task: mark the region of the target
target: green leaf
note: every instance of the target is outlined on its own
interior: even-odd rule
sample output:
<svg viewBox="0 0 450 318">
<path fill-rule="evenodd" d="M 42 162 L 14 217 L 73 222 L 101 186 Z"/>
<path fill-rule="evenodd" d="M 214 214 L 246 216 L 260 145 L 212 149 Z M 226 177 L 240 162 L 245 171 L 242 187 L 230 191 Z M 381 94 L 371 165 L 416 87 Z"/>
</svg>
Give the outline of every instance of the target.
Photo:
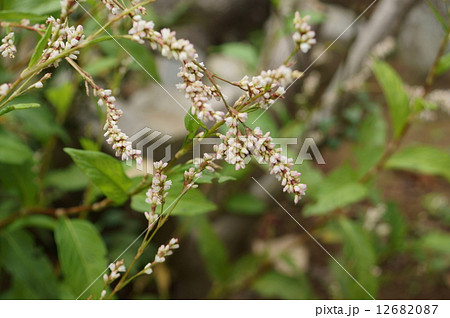
<svg viewBox="0 0 450 318">
<path fill-rule="evenodd" d="M 119 60 L 115 57 L 104 57 L 99 59 L 94 62 L 92 62 L 85 67 L 85 71 L 92 76 L 95 77 L 103 73 L 104 72 L 108 72 L 116 66 Z"/>
<path fill-rule="evenodd" d="M 370 114 L 362 121 L 358 134 L 358 142 L 355 148 L 355 155 L 358 161 L 358 174 L 361 176 L 370 170 L 378 161 L 381 157 L 386 143 L 386 125 L 379 107 L 377 107 L 374 112 Z"/>
<path fill-rule="evenodd" d="M 252 289 L 267 298 L 273 298 L 289 300 L 311 299 L 312 298 L 310 287 L 305 276 L 294 277 L 288 276 L 275 271 L 270 271 L 257 279 L 252 285 Z"/>
<path fill-rule="evenodd" d="M 425 110 L 436 110 L 439 108 L 437 104 L 435 102 L 429 101 L 423 98 L 419 97 L 418 97 L 414 99 L 412 105 L 413 105 L 412 108 L 415 113 L 419 113 Z"/>
<path fill-rule="evenodd" d="M 126 201 L 128 198 L 127 192 L 132 185 L 132 181 L 126 175 L 120 162 L 108 155 L 100 152 L 80 150 L 69 148 L 64 148 L 64 151 L 70 155 L 76 164 L 96 186 L 98 186 L 105 195 L 116 203 L 120 204 Z"/>
<path fill-rule="evenodd" d="M 264 213 L 267 206 L 265 203 L 256 197 L 248 193 L 240 193 L 232 195 L 227 201 L 226 209 L 230 211 L 238 214 L 253 215 L 258 215 Z"/>
<path fill-rule="evenodd" d="M 32 0 L 26 0 L 16 1 L 3 1 L 2 3 L 4 7 L 1 9 L 17 11 L 22 11 L 26 10 L 27 13 L 30 13 L 44 16 L 44 20 L 47 18 L 49 13 L 59 13 L 61 6 L 60 1 L 56 0 L 38 0 L 40 1 Z"/>
<path fill-rule="evenodd" d="M 450 53 L 447 53 L 447 54 L 441 57 L 436 68 L 436 75 L 440 75 L 444 73 L 450 69 Z"/>
<path fill-rule="evenodd" d="M 100 277 L 106 268 L 107 264 L 106 256 L 106 248 L 102 239 L 94 225 L 88 221 L 84 220 L 73 220 L 63 217 L 59 219 L 55 232 L 55 240 L 57 247 L 59 260 L 64 278 L 74 294 L 79 295 L 86 300 L 91 294 L 94 298 L 98 298 L 103 287 L 103 279 Z M 86 292 L 83 291 L 88 288 Z"/>
<path fill-rule="evenodd" d="M 21 165 L 8 165 L 0 164 L 0 180 L 2 184 L 2 188 L 6 192 L 10 192 L 20 197 L 19 201 L 23 207 L 34 207 L 38 198 L 38 187 L 36 183 L 37 174 L 33 166 L 30 162 L 26 162 Z"/>
<path fill-rule="evenodd" d="M 258 53 L 254 46 L 251 45 L 251 44 L 239 42 L 229 42 L 224 44 L 220 45 L 219 50 L 222 54 L 235 58 L 244 62 L 249 70 L 253 70 L 256 69 L 258 62 Z"/>
<path fill-rule="evenodd" d="M 228 181 L 232 181 L 236 180 L 236 178 L 232 176 L 221 175 L 218 179 L 217 182 L 220 184 Z"/>
<path fill-rule="evenodd" d="M 188 113 L 185 117 L 184 120 L 185 127 L 189 134 L 195 134 L 198 129 L 200 125 L 198 120 L 195 119 L 192 115 Z"/>
<path fill-rule="evenodd" d="M 373 243 L 371 241 L 369 236 L 365 233 L 360 225 L 346 218 L 341 217 L 338 221 L 338 231 L 342 236 L 344 247 L 344 256 L 345 260 L 344 265 L 341 260 L 341 265 L 349 271 L 355 278 L 371 295 L 375 297 L 378 289 L 378 279 L 372 274 L 373 270 L 377 263 L 376 255 Z M 330 260 L 333 274 L 337 278 L 343 299 L 372 299 L 334 260 Z"/>
<path fill-rule="evenodd" d="M 75 165 L 72 165 L 67 168 L 63 169 L 52 170 L 46 175 L 45 182 L 46 186 L 54 187 L 55 188 L 60 189 L 66 192 L 77 191 L 84 189 L 88 186 L 89 181 L 85 174 Z"/>
<path fill-rule="evenodd" d="M 447 233 L 439 232 L 435 232 L 437 233 L 430 233 L 421 238 L 420 245 L 424 248 L 430 251 L 437 253 L 443 254 L 450 255 L 450 235 Z"/>
<path fill-rule="evenodd" d="M 23 104 L 5 105 L 5 107 L 0 110 L 0 116 L 15 110 L 19 110 L 32 108 L 36 108 L 40 107 L 40 104 L 36 103 L 21 103 Z"/>
<path fill-rule="evenodd" d="M 49 216 L 45 215 L 27 215 L 23 217 L 22 217 L 14 222 L 7 228 L 12 231 L 19 229 L 21 229 L 25 227 L 40 228 L 49 230 L 54 231 L 55 227 L 56 227 L 56 223 L 55 219 Z"/>
<path fill-rule="evenodd" d="M 5 134 L 0 134 L 0 163 L 15 165 L 21 165 L 28 161 L 32 159 L 33 154 L 31 150 L 27 145 L 22 142 L 17 138 L 13 136 Z"/>
<path fill-rule="evenodd" d="M 36 247 L 31 236 L 27 232 L 20 230 L 14 231 L 5 231 L 1 234 L 0 239 L 3 255 L 2 260 L 4 268 L 14 277 L 18 279 L 28 289 L 38 295 L 42 299 L 56 299 L 58 296 L 58 288 L 51 264 L 47 257 Z"/>
<path fill-rule="evenodd" d="M 229 267 L 228 255 L 224 245 L 211 225 L 206 217 L 202 216 L 198 216 L 190 219 L 191 226 L 194 227 L 197 237 L 197 243 L 208 273 L 213 280 L 218 281 L 224 281 L 226 278 L 228 273 Z"/>
<path fill-rule="evenodd" d="M 429 233 L 422 236 L 416 243 L 413 247 L 414 256 L 418 259 L 421 264 L 425 264 L 428 269 L 432 271 L 441 272 L 447 271 L 450 266 L 450 236 L 448 233 L 437 231 L 438 232 Z"/>
<path fill-rule="evenodd" d="M 347 206 L 362 200 L 368 195 L 368 189 L 362 185 L 358 183 L 354 182 L 350 182 L 350 183 L 339 185 L 325 194 L 320 195 L 317 202 L 313 204 L 309 204 L 305 207 L 304 212 L 304 216 L 312 216 L 323 215 L 333 211 L 333 210 Z"/>
<path fill-rule="evenodd" d="M 401 79 L 394 69 L 386 63 L 381 61 L 374 61 L 373 70 L 378 82 L 381 86 L 390 111 L 390 115 L 395 137 L 399 137 L 405 126 L 410 112 L 409 103 L 409 98 L 403 86 L 403 83 Z"/>
<path fill-rule="evenodd" d="M 431 2 L 432 1 L 427 0 L 427 2 L 429 6 L 436 18 L 441 24 L 444 30 L 444 31 L 448 32 L 449 28 L 448 24 L 439 12 Z"/>
<path fill-rule="evenodd" d="M 73 83 L 68 82 L 59 86 L 47 88 L 45 92 L 45 96 L 48 100 L 56 109 L 59 116 L 65 118 L 68 110 L 72 103 L 75 93 L 75 89 Z"/>
<path fill-rule="evenodd" d="M 12 22 L 16 22 L 20 21 L 24 19 L 30 20 L 30 22 L 34 22 L 34 23 L 46 20 L 47 17 L 42 15 L 27 12 L 23 12 L 8 10 L 4 10 L 0 11 L 0 20 L 3 21 Z"/>
<path fill-rule="evenodd" d="M 208 171 L 203 171 L 201 177 L 197 179 L 196 183 L 201 184 L 207 183 L 209 184 L 213 183 L 214 180 L 217 180 L 218 183 L 223 183 L 232 180 L 236 180 L 236 178 L 235 177 L 222 175 L 220 173 L 216 172 L 212 173 Z"/>
<path fill-rule="evenodd" d="M 91 139 L 85 138 L 80 138 L 79 141 L 81 146 L 84 150 L 95 151 L 99 151 L 100 149 L 100 145 L 95 141 Z"/>
<path fill-rule="evenodd" d="M 446 151 L 429 146 L 423 145 L 421 146 L 411 146 L 403 149 L 396 153 L 386 162 L 385 167 L 391 169 L 405 170 L 415 172 L 431 175 L 441 176 L 445 178 L 450 182 L 450 153 Z"/>
<path fill-rule="evenodd" d="M 388 243 L 391 249 L 396 252 L 403 251 L 405 247 L 406 238 L 407 234 L 406 220 L 405 219 L 399 210 L 396 204 L 390 202 L 387 206 L 387 211 L 383 217 L 385 221 L 389 224 L 391 229 L 390 238 Z"/>
<path fill-rule="evenodd" d="M 31 58 L 29 62 L 28 67 L 31 67 L 35 65 L 40 59 L 44 50 L 48 44 L 48 40 L 50 37 L 52 30 L 53 23 L 50 23 L 47 28 L 45 33 L 41 38 L 37 44 Z"/>
<path fill-rule="evenodd" d="M 246 254 L 240 258 L 232 264 L 226 283 L 231 289 L 238 290 L 244 286 L 245 286 L 246 282 L 251 281 L 253 277 L 257 277 L 259 275 L 258 271 L 267 261 L 264 256 L 252 254 Z"/>
<path fill-rule="evenodd" d="M 13 112 L 11 115 L 11 119 L 15 121 L 20 126 L 22 130 L 26 132 L 36 140 L 40 141 L 44 144 L 48 142 L 51 137 L 56 135 L 61 138 L 64 143 L 70 143 L 70 137 L 61 125 L 57 123 L 53 112 L 45 104 L 41 104 L 43 107 L 28 109 L 27 111 L 19 112 Z"/>
</svg>

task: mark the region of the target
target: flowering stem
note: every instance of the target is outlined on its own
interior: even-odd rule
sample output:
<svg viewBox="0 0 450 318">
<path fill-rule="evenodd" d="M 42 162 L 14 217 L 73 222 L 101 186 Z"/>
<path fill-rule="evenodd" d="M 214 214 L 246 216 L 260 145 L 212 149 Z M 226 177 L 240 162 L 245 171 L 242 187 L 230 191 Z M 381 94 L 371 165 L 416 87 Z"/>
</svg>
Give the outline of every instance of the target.
<svg viewBox="0 0 450 318">
<path fill-rule="evenodd" d="M 144 238 L 137 252 L 132 261 L 128 267 L 126 272 L 124 273 L 119 281 L 107 299 L 108 300 L 112 298 L 112 296 L 122 289 L 135 278 L 141 275 L 142 271 L 136 274 L 128 279 L 127 278 L 136 262 L 142 255 L 144 251 L 151 241 L 157 232 L 164 224 L 185 193 L 190 189 L 184 187 L 182 191 L 178 197 L 172 204 L 170 211 L 161 219 L 162 213 L 158 219 L 163 221 L 159 222 L 149 238 L 148 236 L 150 231 L 148 227 Z"/>
<path fill-rule="evenodd" d="M 124 16 L 128 15 L 138 8 L 148 4 L 157 1 L 155 0 L 148 0 L 141 2 L 123 11 L 114 18 L 110 20 L 98 30 L 87 38 L 86 41 L 91 40 L 95 38 L 105 31 L 107 27 L 118 21 L 124 17 Z"/>
</svg>

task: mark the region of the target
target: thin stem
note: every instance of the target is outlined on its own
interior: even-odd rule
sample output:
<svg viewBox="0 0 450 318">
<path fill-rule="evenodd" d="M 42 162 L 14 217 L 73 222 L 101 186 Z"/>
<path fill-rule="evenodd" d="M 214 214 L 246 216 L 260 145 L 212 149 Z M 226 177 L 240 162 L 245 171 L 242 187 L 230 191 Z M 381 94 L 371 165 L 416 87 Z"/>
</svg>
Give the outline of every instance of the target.
<svg viewBox="0 0 450 318">
<path fill-rule="evenodd" d="M 299 49 L 297 46 L 296 49 L 292 52 L 291 53 L 287 59 L 282 63 L 287 66 L 292 58 L 298 53 Z"/>
<path fill-rule="evenodd" d="M 178 197 L 172 204 L 170 211 L 166 214 L 162 220 L 162 222 L 158 222 L 157 226 L 153 231 L 149 238 L 147 238 L 149 233 L 148 228 L 144 238 L 137 252 L 132 261 L 128 267 L 126 272 L 124 273 L 119 281 L 111 293 L 108 297 L 107 300 L 111 299 L 116 293 L 122 289 L 135 277 L 137 277 L 140 272 L 127 280 L 128 275 L 138 259 L 141 257 L 145 249 L 149 244 L 157 232 L 165 223 L 172 212 L 186 192 L 190 189 L 184 187 L 182 191 Z M 157 220 L 161 220 L 161 213 L 159 219 Z"/>
<path fill-rule="evenodd" d="M 437 67 L 441 58 L 445 52 L 445 50 L 449 42 L 450 38 L 450 27 L 449 29 L 446 33 L 446 34 L 441 43 L 439 50 L 431 68 L 430 71 L 427 76 L 424 87 L 425 95 L 427 95 L 430 91 L 436 75 Z"/>
</svg>

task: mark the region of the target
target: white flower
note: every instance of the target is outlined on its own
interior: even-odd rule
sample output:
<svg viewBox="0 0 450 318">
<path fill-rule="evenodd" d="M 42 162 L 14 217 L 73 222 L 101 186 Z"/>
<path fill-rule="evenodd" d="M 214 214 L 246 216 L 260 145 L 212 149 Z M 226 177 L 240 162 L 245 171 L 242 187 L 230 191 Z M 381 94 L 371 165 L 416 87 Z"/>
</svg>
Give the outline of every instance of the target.
<svg viewBox="0 0 450 318">
<path fill-rule="evenodd" d="M 110 273 L 109 275 L 105 274 L 103 276 L 104 281 L 109 284 L 110 283 L 116 279 L 120 277 L 120 272 L 125 272 L 126 270 L 126 268 L 124 264 L 124 260 L 120 260 L 115 263 L 111 263 L 108 268 L 110 269 Z"/>
<path fill-rule="evenodd" d="M 204 76 L 199 66 L 195 63 L 191 61 L 184 64 L 179 73 L 178 72 L 178 77 L 182 78 L 183 83 L 177 85 L 177 89 L 185 91 L 185 97 L 191 100 L 192 105 L 191 110 L 192 114 L 202 121 L 221 121 L 224 116 L 223 112 L 214 110 L 210 102 L 213 98 L 220 99 L 220 95 L 215 88 L 204 84 L 202 80 Z M 204 67 L 204 63 L 198 63 L 203 67 Z"/>
<path fill-rule="evenodd" d="M 179 248 L 178 239 L 174 238 L 173 238 L 169 241 L 169 245 L 162 245 L 159 247 L 153 263 L 161 263 L 165 261 L 165 257 L 173 254 L 173 250 Z"/>
<path fill-rule="evenodd" d="M 49 17 L 46 22 L 48 24 L 52 24 L 52 32 L 53 36 L 51 38 L 54 40 L 49 40 L 46 49 L 45 49 L 41 58 L 41 62 L 51 59 L 55 57 L 64 53 L 64 52 L 72 49 L 80 43 L 85 37 L 84 33 L 83 26 L 79 25 L 76 27 L 73 26 L 69 27 L 66 22 L 62 23 L 60 19 L 56 19 L 53 17 Z M 69 58 L 76 60 L 79 53 L 79 51 L 75 50 L 69 54 Z M 54 62 L 54 66 L 58 66 L 60 59 L 59 59 Z"/>
<path fill-rule="evenodd" d="M 153 271 L 152 266 L 151 268 L 152 264 L 150 263 L 148 263 L 144 268 L 144 273 L 148 275 L 150 275 Z"/>
<path fill-rule="evenodd" d="M 1 53 L 3 57 L 8 57 L 12 59 L 16 56 L 14 55 L 17 51 L 17 50 L 14 44 L 14 32 L 11 32 L 5 36 L 2 40 L 2 44 L 0 47 L 0 53 Z"/>
<path fill-rule="evenodd" d="M 260 75 L 254 76 L 250 81 L 248 76 L 246 76 L 240 81 L 235 83 L 247 92 L 239 101 L 240 103 L 246 99 L 251 100 L 261 107 L 273 104 L 275 100 L 281 97 L 285 91 L 285 87 L 301 76 L 303 73 L 291 69 L 285 65 L 281 65 L 278 69 L 272 70 L 262 71 Z"/>
<path fill-rule="evenodd" d="M 115 155 L 123 160 L 135 159 L 138 165 L 142 164 L 141 150 L 132 149 L 132 144 L 127 135 L 121 131 L 117 124 L 118 120 L 123 114 L 122 110 L 118 109 L 115 103 L 116 99 L 112 94 L 111 90 L 106 90 L 97 87 L 96 92 L 100 97 L 97 103 L 101 106 L 105 106 L 106 110 L 106 122 L 104 126 L 105 133 L 104 136 L 107 137 L 107 143 L 112 145 L 112 147 L 115 151 Z"/>
<path fill-rule="evenodd" d="M 293 165 L 293 160 L 281 155 L 281 148 L 276 148 L 269 133 L 264 134 L 260 128 L 258 127 L 253 130 L 246 128 L 245 135 L 237 128 L 239 121 L 244 123 L 246 117 L 240 114 L 233 115 L 225 120 L 226 124 L 230 128 L 225 135 L 219 134 L 220 139 L 222 139 L 223 143 L 214 147 L 217 159 L 223 158 L 226 162 L 235 166 L 236 170 L 245 168 L 245 160 L 251 155 L 255 156 L 259 163 L 269 163 L 270 173 L 275 175 L 283 187 L 283 191 L 294 194 L 294 202 L 297 203 L 305 193 L 307 185 L 300 183 L 300 173 L 291 169 Z"/>
<path fill-rule="evenodd" d="M 302 52 L 307 53 L 311 49 L 312 45 L 316 44 L 315 32 L 311 30 L 311 26 L 308 23 L 310 19 L 310 16 L 306 16 L 302 18 L 299 13 L 300 12 L 295 12 L 295 16 L 293 21 L 296 32 L 294 33 L 292 37 L 297 46 Z"/>
<path fill-rule="evenodd" d="M 169 192 L 167 192 L 170 188 L 172 184 L 172 180 L 167 180 L 167 176 L 163 174 L 163 170 L 168 164 L 161 161 L 154 163 L 155 172 L 152 179 L 152 184 L 146 193 L 147 197 L 145 201 L 152 206 L 152 212 L 155 212 L 156 206 L 164 204 L 166 198 Z"/>
<path fill-rule="evenodd" d="M 0 96 L 5 96 L 7 95 L 9 90 L 11 86 L 11 84 L 7 83 L 5 83 L 0 85 Z"/>
</svg>

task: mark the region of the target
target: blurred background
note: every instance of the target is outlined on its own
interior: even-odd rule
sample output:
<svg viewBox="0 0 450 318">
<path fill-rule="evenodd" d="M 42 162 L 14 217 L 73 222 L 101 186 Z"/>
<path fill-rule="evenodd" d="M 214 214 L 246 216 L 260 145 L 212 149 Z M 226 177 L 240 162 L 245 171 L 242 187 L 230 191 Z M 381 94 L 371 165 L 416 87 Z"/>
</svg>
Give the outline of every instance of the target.
<svg viewBox="0 0 450 318">
<path fill-rule="evenodd" d="M 286 97 L 278 101 L 250 127 L 260 127 L 275 137 L 297 138 L 297 145 L 289 145 L 289 154 L 296 159 L 305 138 L 313 138 L 325 162 L 319 165 L 314 154 L 296 167 L 302 174 L 302 181 L 308 185 L 307 195 L 296 205 L 264 167 L 253 161 L 244 171 L 223 163 L 222 180 L 204 180 L 198 194 L 181 201 L 179 210 L 160 231 L 147 255 L 150 259 L 158 246 L 174 236 L 180 239 L 180 247 L 167 262 L 156 267 L 152 275 L 139 278 L 118 294 L 122 299 L 370 299 L 369 295 L 348 276 L 288 214 L 285 209 L 303 226 L 377 299 L 448 299 L 450 295 L 450 86 L 450 75 L 444 72 L 450 46 L 444 46 L 444 60 L 431 86 L 425 84 L 447 32 L 435 15 L 448 19 L 448 3 L 442 0 L 430 1 L 398 0 L 334 0 L 160 0 L 148 7 L 148 19 L 155 20 L 156 28 L 169 27 L 194 44 L 202 61 L 210 70 L 231 81 L 238 81 L 245 75 L 257 75 L 262 70 L 279 67 L 292 51 L 292 19 L 296 10 L 309 15 L 319 42 L 306 54 L 296 54 L 294 68 L 307 73 L 287 91 Z M 61 65 L 43 90 L 23 99 L 40 101 L 41 107 L 0 117 L 1 139 L 13 135 L 31 150 L 35 166 L 24 176 L 14 175 L 24 167 L 0 159 L 0 221 L 24 206 L 33 207 L 37 198 L 44 196 L 48 207 L 68 207 L 98 200 L 102 195 L 77 168 L 62 149 L 68 147 L 111 152 L 102 137 L 103 115 L 93 98 L 86 96 L 84 84 L 68 66 Z M 119 125 L 129 136 L 147 127 L 167 137 L 173 153 L 183 144 L 186 134 L 184 122 L 189 103 L 177 89 L 179 62 L 162 58 L 148 47 L 120 41 L 132 54 L 132 59 L 113 41 L 100 43 L 80 54 L 79 63 L 105 87 L 112 88 L 124 113 Z M 394 144 L 396 152 L 381 165 L 377 164 L 393 137 L 385 96 L 372 70 L 375 59 L 385 61 L 398 73 L 409 96 L 420 99 L 419 109 L 399 142 Z M 111 207 L 102 212 L 80 215 L 95 224 L 106 244 L 110 261 L 115 259 L 136 237 L 146 225 L 142 204 L 144 197 L 136 197 L 121 207 Z M 17 57 L 13 62 L 2 58 L 0 82 L 10 82 L 26 64 L 37 37 L 32 33 L 20 32 L 16 35 Z M 0 271 L 0 297 L 5 298 L 38 298 L 47 297 L 13 277 L 7 266 Z M 53 263 L 56 277 L 59 273 L 51 226 L 14 225 L 26 228 L 39 250 Z M 59 0 L 27 1 L 0 1 L 1 10 L 29 10 L 40 15 L 48 15 L 58 10 Z M 79 9 L 70 19 L 84 23 L 86 33 L 99 27 Z M 106 21 L 108 14 L 91 0 L 86 4 L 98 20 Z M 241 93 L 222 82 L 223 93 L 234 102 Z M 155 154 L 154 160 L 163 159 L 165 146 L 160 146 Z M 273 195 L 283 208 L 262 190 L 253 177 Z M 132 248 L 123 255 L 128 264 L 136 250 Z M 126 166 L 129 176 L 140 175 L 141 171 Z M 126 32 L 130 25 L 113 27 L 113 32 Z M 248 122 L 252 122 L 262 113 L 251 113 Z M 146 68 L 144 73 L 133 58 Z"/>
</svg>

